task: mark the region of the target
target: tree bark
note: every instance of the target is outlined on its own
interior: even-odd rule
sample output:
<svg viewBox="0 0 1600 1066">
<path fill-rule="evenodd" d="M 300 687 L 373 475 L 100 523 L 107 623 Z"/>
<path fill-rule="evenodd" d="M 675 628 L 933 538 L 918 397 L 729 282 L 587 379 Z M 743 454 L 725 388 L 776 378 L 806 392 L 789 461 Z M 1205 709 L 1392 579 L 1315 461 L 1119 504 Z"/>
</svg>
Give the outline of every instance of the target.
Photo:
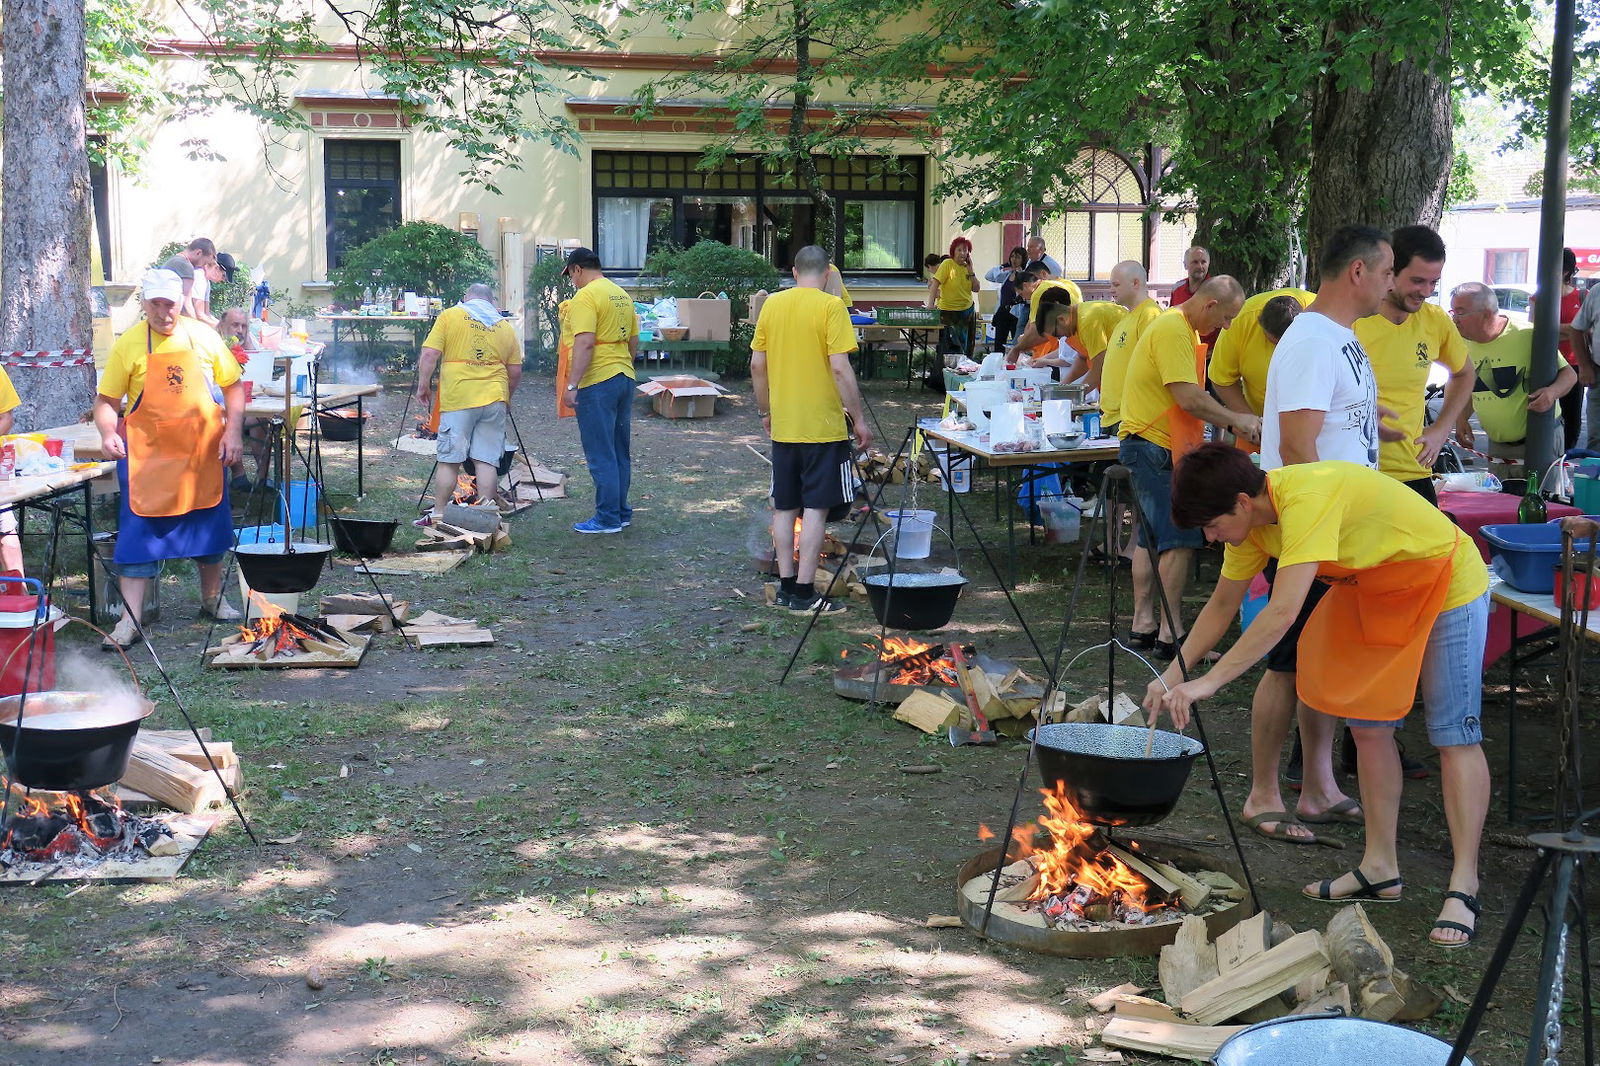
<svg viewBox="0 0 1600 1066">
<path fill-rule="evenodd" d="M 1447 17 L 1440 19 L 1441 37 L 1436 46 L 1432 68 L 1410 61 L 1394 63 L 1382 54 L 1373 58 L 1371 82 L 1364 86 L 1341 86 L 1332 74 L 1324 75 L 1317 86 L 1313 107 L 1312 159 L 1309 175 L 1307 234 L 1309 282 L 1315 287 L 1317 258 L 1327 234 L 1346 223 L 1365 223 L 1387 230 L 1414 224 L 1439 226 L 1452 157 L 1452 123 L 1448 84 L 1433 71 L 1449 69 L 1450 43 Z M 1335 24 L 1326 31 L 1334 37 L 1350 32 L 1350 25 Z"/>
<path fill-rule="evenodd" d="M 85 27 L 82 0 L 3 0 L 4 169 L 0 187 L 0 349 L 8 351 L 89 347 L 93 339 L 89 292 L 89 248 L 91 199 L 85 141 Z M 38 429 L 77 421 L 90 405 L 94 388 L 92 367 L 12 372 L 23 406 L 16 413 L 17 429 Z"/>
<path fill-rule="evenodd" d="M 806 0 L 793 0 L 792 9 L 796 69 L 787 134 L 788 145 L 799 175 L 813 202 L 813 227 L 815 243 L 829 255 L 830 261 L 835 258 L 836 203 L 824 186 L 812 155 L 807 133 L 807 112 L 811 98 L 811 82 L 817 72 L 811 61 L 810 19 Z"/>
</svg>

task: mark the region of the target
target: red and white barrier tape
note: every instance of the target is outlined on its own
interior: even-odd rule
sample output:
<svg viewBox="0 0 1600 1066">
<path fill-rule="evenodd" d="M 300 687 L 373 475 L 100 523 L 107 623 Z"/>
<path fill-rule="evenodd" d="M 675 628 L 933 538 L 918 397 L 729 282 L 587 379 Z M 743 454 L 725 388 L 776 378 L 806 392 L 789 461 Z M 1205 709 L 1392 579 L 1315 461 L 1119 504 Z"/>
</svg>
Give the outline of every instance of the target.
<svg viewBox="0 0 1600 1066">
<path fill-rule="evenodd" d="M 16 351 L 0 353 L 0 366 L 23 368 L 48 368 L 92 365 L 94 361 L 91 349 L 66 349 L 36 352 Z"/>
</svg>

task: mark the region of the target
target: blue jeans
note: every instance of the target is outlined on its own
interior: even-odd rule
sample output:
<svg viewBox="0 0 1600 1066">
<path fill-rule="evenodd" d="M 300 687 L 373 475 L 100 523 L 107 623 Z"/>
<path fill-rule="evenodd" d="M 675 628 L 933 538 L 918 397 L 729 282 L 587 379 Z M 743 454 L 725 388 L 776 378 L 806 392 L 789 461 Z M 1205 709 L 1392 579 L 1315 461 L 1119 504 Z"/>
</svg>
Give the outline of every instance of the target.
<svg viewBox="0 0 1600 1066">
<path fill-rule="evenodd" d="M 632 509 L 627 502 L 631 479 L 631 414 L 636 382 L 625 373 L 620 372 L 610 378 L 578 390 L 577 417 L 581 441 L 595 490 L 595 519 L 605 527 L 618 527 L 625 521 L 631 521 Z"/>
<path fill-rule="evenodd" d="M 1436 747 L 1476 745 L 1482 742 L 1481 715 L 1481 685 L 1489 609 L 1489 593 L 1485 593 L 1476 600 L 1442 612 L 1437 616 L 1427 642 L 1420 674 L 1420 685 L 1429 740 Z M 1403 719 L 1392 721 L 1347 720 L 1350 726 L 1400 726 Z"/>
<path fill-rule="evenodd" d="M 1162 553 L 1178 549 L 1195 549 L 1205 546 L 1204 534 L 1199 530 L 1179 528 L 1172 519 L 1172 482 L 1173 466 L 1170 451 L 1137 435 L 1122 438 L 1119 449 L 1119 461 L 1130 470 L 1133 489 L 1143 520 L 1138 530 L 1138 546 L 1149 548 L 1147 532 L 1155 537 L 1157 550 Z"/>
</svg>

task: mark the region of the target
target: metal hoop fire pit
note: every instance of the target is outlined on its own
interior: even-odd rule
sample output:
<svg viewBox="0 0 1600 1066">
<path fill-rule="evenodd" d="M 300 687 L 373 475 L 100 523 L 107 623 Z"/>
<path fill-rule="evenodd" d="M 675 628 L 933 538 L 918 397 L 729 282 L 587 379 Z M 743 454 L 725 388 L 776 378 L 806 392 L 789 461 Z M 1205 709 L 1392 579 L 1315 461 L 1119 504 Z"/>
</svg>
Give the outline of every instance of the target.
<svg viewBox="0 0 1600 1066">
<path fill-rule="evenodd" d="M 1100 930 L 1043 929 L 1010 919 L 997 910 L 989 917 L 986 938 L 1046 955 L 1076 958 L 1101 958 L 1156 955 L 1162 947 L 1174 942 L 1181 924 L 1180 920 L 1140 926 L 1109 926 Z M 1180 845 L 1145 841 L 1135 836 L 1117 837 L 1119 845 L 1138 844 L 1140 855 L 1148 855 L 1182 866 L 1186 871 L 1213 870 L 1224 873 L 1242 885 L 1245 876 L 1231 861 Z M 956 875 L 955 893 L 959 917 L 975 933 L 983 926 L 985 904 L 970 901 L 961 889 L 974 878 L 992 874 L 1002 857 L 999 846 L 980 853 L 961 866 Z M 1202 916 L 1211 940 L 1253 914 L 1255 910 L 1248 897 Z"/>
</svg>

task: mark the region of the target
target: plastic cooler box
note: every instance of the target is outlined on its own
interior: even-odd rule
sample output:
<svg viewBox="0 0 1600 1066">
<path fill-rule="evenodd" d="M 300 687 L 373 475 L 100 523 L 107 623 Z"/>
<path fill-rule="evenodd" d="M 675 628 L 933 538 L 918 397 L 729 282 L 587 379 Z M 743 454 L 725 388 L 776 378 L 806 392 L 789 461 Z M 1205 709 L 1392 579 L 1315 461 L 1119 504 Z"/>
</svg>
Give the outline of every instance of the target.
<svg viewBox="0 0 1600 1066">
<path fill-rule="evenodd" d="M 51 690 L 55 684 L 54 626 L 46 623 L 35 628 L 40 598 L 28 590 L 39 587 L 37 582 L 26 582 L 21 577 L 0 577 L 0 696 L 16 695 L 23 691 L 26 676 L 28 691 Z"/>
<path fill-rule="evenodd" d="M 1479 530 L 1491 549 L 1492 566 L 1503 581 L 1522 592 L 1551 594 L 1554 590 L 1554 573 L 1560 562 L 1562 549 L 1559 523 L 1485 525 Z"/>
</svg>

